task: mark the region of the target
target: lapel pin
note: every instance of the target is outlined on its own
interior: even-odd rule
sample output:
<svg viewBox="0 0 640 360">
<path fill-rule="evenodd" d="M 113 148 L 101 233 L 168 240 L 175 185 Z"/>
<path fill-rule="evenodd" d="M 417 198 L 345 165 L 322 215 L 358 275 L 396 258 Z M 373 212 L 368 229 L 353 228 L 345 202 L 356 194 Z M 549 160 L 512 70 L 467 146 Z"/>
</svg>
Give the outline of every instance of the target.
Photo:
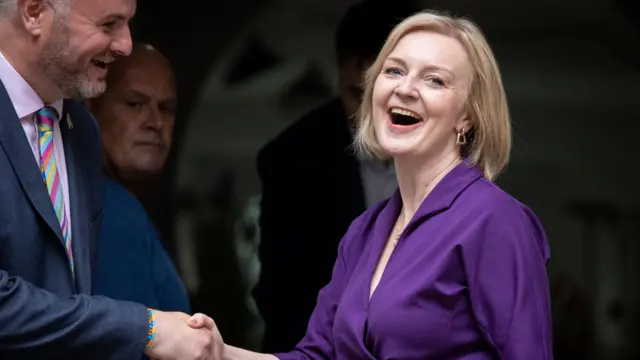
<svg viewBox="0 0 640 360">
<path fill-rule="evenodd" d="M 72 122 L 69 114 L 67 114 L 66 118 L 67 126 L 68 124 L 68 129 L 73 129 L 73 124 Z"/>
</svg>

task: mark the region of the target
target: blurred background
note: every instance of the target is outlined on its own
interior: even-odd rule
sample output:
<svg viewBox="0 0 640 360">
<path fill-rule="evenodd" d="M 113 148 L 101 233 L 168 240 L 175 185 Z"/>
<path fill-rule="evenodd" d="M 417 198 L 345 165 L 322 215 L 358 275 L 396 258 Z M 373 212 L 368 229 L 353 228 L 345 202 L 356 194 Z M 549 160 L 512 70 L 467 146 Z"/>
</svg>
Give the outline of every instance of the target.
<svg viewBox="0 0 640 360">
<path fill-rule="evenodd" d="M 635 172 L 638 157 L 640 58 L 640 3 L 635 0 L 542 0 L 530 1 L 484 0 L 421 1 L 420 6 L 472 17 L 485 32 L 500 64 L 514 124 L 515 140 L 510 166 L 496 182 L 508 192 L 532 208 L 541 220 L 551 243 L 552 258 L 548 268 L 553 300 L 556 359 L 640 359 L 640 283 L 637 276 L 640 269 L 640 199 Z M 217 320 L 227 342 L 259 350 L 264 327 L 251 293 L 261 271 L 257 253 L 260 244 L 259 209 L 261 187 L 256 168 L 256 156 L 259 150 L 294 121 L 337 93 L 334 37 L 337 24 L 353 0 L 183 0 L 179 2 L 140 1 L 132 27 L 133 40 L 149 42 L 168 57 L 177 75 L 178 109 L 172 153 L 156 190 L 164 195 L 160 201 L 156 193 L 141 200 L 154 221 L 188 289 L 194 311 L 206 312 Z"/>
</svg>

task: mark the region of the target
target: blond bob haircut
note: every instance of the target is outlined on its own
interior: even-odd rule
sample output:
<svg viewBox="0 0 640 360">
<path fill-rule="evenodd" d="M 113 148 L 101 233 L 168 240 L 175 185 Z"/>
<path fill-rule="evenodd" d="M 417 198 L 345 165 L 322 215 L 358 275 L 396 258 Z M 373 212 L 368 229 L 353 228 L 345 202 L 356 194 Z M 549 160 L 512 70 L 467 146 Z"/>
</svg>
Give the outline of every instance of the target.
<svg viewBox="0 0 640 360">
<path fill-rule="evenodd" d="M 465 134 L 468 142 L 460 147 L 461 156 L 470 158 L 473 165 L 479 166 L 487 179 L 493 181 L 508 164 L 511 146 L 511 124 L 506 97 L 497 63 L 489 45 L 478 26 L 470 20 L 453 17 L 428 11 L 415 14 L 405 19 L 392 30 L 373 65 L 366 71 L 363 98 L 356 120 L 357 131 L 354 143 L 355 149 L 360 155 L 373 157 L 383 161 L 390 159 L 378 142 L 372 120 L 372 97 L 374 85 L 382 69 L 384 62 L 402 37 L 416 31 L 431 31 L 457 39 L 466 51 L 474 71 L 470 93 L 467 100 L 467 109 L 471 127 Z"/>
</svg>

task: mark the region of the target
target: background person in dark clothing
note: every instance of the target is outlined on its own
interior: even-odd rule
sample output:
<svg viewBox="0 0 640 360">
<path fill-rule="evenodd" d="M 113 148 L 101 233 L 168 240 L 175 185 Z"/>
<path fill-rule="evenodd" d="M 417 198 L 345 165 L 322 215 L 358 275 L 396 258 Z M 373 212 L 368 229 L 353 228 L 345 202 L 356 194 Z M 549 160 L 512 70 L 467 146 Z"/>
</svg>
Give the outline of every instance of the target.
<svg viewBox="0 0 640 360">
<path fill-rule="evenodd" d="M 174 73 L 168 61 L 159 51 L 147 44 L 134 43 L 131 56 L 114 61 L 107 77 L 108 90 L 100 97 L 86 103 L 99 123 L 102 139 L 104 169 L 107 175 L 102 184 L 102 201 L 103 213 L 98 252 L 97 266 L 94 271 L 93 292 L 116 299 L 134 301 L 163 310 L 190 313 L 189 299 L 180 277 L 161 241 L 157 230 L 144 208 L 132 193 L 151 181 L 163 168 L 170 149 L 175 116 L 176 96 Z M 165 197 L 159 194 L 160 201 Z"/>
<path fill-rule="evenodd" d="M 254 291 L 254 297 L 265 323 L 264 353 L 290 350 L 304 336 L 308 320 L 314 308 L 318 291 L 329 282 L 339 242 L 352 220 L 370 206 L 390 196 L 397 186 L 393 167 L 369 161 L 358 161 L 350 147 L 352 140 L 352 119 L 360 104 L 364 72 L 375 58 L 391 29 L 400 21 L 418 10 L 410 2 L 366 1 L 350 8 L 340 23 L 336 36 L 339 96 L 305 115 L 264 147 L 258 154 L 257 165 L 262 185 L 260 258 L 262 269 L 259 281 Z"/>
</svg>

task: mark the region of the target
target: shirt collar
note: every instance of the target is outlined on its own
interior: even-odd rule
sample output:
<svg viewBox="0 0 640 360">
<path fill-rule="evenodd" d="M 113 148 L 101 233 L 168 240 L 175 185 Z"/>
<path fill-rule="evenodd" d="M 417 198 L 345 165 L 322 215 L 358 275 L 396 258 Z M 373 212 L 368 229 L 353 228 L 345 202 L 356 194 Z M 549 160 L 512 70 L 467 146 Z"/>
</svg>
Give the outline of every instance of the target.
<svg viewBox="0 0 640 360">
<path fill-rule="evenodd" d="M 0 79 L 5 87 L 10 99 L 19 118 L 23 118 L 32 114 L 38 111 L 45 106 L 41 99 L 35 91 L 13 67 L 0 51 Z M 55 108 L 59 115 L 58 122 L 61 117 L 63 106 L 63 100 L 59 100 L 49 105 Z"/>
</svg>

